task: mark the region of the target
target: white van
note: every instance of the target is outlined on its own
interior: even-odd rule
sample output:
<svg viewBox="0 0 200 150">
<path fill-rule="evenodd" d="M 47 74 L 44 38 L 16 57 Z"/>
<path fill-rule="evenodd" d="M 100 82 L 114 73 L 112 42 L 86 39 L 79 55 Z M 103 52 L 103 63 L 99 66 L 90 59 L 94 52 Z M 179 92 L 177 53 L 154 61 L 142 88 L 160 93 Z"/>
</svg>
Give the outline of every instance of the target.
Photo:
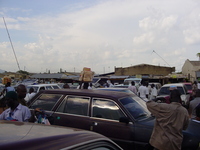
<svg viewBox="0 0 200 150">
<path fill-rule="evenodd" d="M 32 87 L 33 88 L 35 93 L 37 93 L 41 90 L 57 89 L 61 89 L 61 87 L 57 84 L 38 84 L 36 85 L 28 85 L 27 88 L 27 92 L 29 92 L 29 89 Z"/>
</svg>

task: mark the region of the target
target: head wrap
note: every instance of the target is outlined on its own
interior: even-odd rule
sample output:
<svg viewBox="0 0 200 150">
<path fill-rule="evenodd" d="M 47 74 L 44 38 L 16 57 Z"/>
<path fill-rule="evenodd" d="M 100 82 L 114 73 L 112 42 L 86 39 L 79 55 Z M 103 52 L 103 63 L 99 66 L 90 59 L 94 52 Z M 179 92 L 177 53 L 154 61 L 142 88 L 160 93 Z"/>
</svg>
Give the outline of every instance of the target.
<svg viewBox="0 0 200 150">
<path fill-rule="evenodd" d="M 7 92 L 5 97 L 8 98 L 16 100 L 18 99 L 17 93 L 13 91 L 8 91 L 10 92 Z"/>
</svg>

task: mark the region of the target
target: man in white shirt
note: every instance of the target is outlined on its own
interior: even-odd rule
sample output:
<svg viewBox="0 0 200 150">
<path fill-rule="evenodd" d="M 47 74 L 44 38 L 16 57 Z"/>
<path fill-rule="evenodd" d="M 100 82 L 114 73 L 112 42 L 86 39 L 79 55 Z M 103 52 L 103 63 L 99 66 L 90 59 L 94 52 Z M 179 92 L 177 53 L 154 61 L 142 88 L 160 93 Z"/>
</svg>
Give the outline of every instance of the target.
<svg viewBox="0 0 200 150">
<path fill-rule="evenodd" d="M 142 98 L 143 100 L 148 101 L 148 93 L 149 95 L 148 88 L 146 86 L 146 82 L 142 82 L 144 83 L 138 88 L 138 96 Z"/>
<path fill-rule="evenodd" d="M 6 94 L 6 103 L 9 108 L 4 111 L 1 115 L 0 113 L 0 120 L 8 120 L 13 121 L 28 122 L 29 118 L 31 117 L 31 113 L 28 107 L 25 106 L 20 104 L 18 101 L 17 93 L 13 91 L 11 91 Z"/>
</svg>

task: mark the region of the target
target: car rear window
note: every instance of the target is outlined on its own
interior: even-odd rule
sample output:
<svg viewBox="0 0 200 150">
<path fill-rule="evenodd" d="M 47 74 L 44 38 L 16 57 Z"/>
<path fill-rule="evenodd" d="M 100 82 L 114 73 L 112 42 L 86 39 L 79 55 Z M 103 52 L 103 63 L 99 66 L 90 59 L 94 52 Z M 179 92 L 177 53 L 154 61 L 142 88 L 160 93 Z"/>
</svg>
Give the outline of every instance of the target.
<svg viewBox="0 0 200 150">
<path fill-rule="evenodd" d="M 158 95 L 170 95 L 170 92 L 169 87 L 162 87 L 159 92 Z M 177 87 L 177 88 L 181 94 L 186 94 L 183 88 L 184 87 Z"/>
<path fill-rule="evenodd" d="M 192 85 L 189 84 L 185 84 L 185 85 L 188 90 L 192 90 Z"/>
<path fill-rule="evenodd" d="M 52 110 L 53 107 L 58 101 L 61 97 L 63 95 L 57 94 L 43 94 L 39 96 L 33 103 L 30 108 L 34 109 L 37 108 L 41 108 L 41 109 L 49 111 Z"/>
</svg>

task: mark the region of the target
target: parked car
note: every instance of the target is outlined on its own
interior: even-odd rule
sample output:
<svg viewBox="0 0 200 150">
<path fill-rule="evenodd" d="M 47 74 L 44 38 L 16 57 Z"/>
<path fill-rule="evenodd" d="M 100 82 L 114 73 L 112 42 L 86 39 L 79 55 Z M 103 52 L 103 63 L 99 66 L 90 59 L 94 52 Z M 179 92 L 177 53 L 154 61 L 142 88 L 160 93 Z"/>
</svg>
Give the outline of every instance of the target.
<svg viewBox="0 0 200 150">
<path fill-rule="evenodd" d="M 50 150 L 48 149 L 58 150 L 62 149 L 69 150 L 92 150 L 104 149 L 109 150 L 123 150 L 118 145 L 106 137 L 97 133 L 82 130 L 73 128 L 66 127 L 56 126 L 51 125 L 51 126 L 40 124 L 11 121 L 0 121 L 0 149 L 3 150 L 13 149 L 17 150 L 30 150 L 28 149 L 35 150 Z"/>
<path fill-rule="evenodd" d="M 187 91 L 187 90 L 186 86 L 182 83 L 174 83 L 172 84 L 166 84 L 161 87 L 156 98 L 157 99 L 162 99 L 166 100 L 163 102 L 169 103 L 169 98 L 170 92 L 169 88 L 172 86 L 178 87 L 177 88 L 181 94 L 181 96 L 182 104 L 186 106 L 189 106 L 190 96 L 190 95 Z"/>
<path fill-rule="evenodd" d="M 188 93 L 192 94 L 192 83 L 190 82 L 184 82 L 183 84 L 186 86 L 187 90 Z"/>
<path fill-rule="evenodd" d="M 33 88 L 35 93 L 37 93 L 41 90 L 57 89 L 61 89 L 61 88 L 58 84 L 38 84 L 34 85 L 28 85 L 27 88 L 27 93 L 31 87 Z"/>
<path fill-rule="evenodd" d="M 142 99 L 137 96 L 133 94 L 129 94 L 125 92 L 120 92 L 101 90 L 92 90 L 70 89 L 66 90 L 60 89 L 58 90 L 47 90 L 41 91 L 32 98 L 28 103 L 29 108 L 30 108 L 32 112 L 35 108 L 40 108 L 46 111 L 52 117 L 51 124 L 76 128 L 93 131 L 101 134 L 109 138 L 126 150 L 131 149 L 136 149 L 140 150 L 145 149 L 150 149 L 149 140 L 152 132 L 155 119 L 148 110 L 145 103 Z M 184 133 L 184 137 L 182 147 L 186 149 L 197 149 L 200 141 L 200 132 L 196 132 L 200 130 L 199 123 L 199 124 L 195 126 L 190 124 L 188 129 Z"/>
</svg>

